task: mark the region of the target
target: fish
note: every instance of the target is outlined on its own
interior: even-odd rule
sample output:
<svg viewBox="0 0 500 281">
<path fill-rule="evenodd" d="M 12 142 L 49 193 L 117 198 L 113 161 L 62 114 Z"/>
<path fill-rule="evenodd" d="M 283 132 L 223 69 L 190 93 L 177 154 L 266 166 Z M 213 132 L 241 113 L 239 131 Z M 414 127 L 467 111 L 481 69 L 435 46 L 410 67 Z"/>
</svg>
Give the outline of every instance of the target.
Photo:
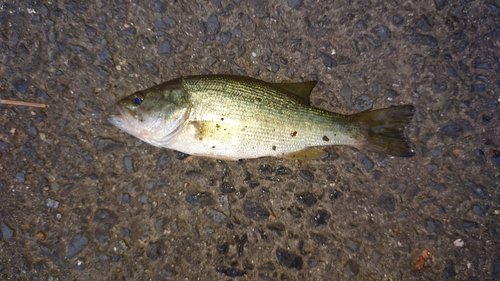
<svg viewBox="0 0 500 281">
<path fill-rule="evenodd" d="M 309 104 L 310 95 L 317 82 L 313 81 L 282 83 L 271 83 L 248 77 L 231 75 L 199 75 L 182 77 L 136 92 L 118 101 L 117 106 L 120 115 L 110 115 L 108 121 L 121 130 L 153 146 L 175 150 L 191 155 L 227 160 L 250 159 L 264 157 L 273 157 L 297 159 L 320 159 L 329 154 L 322 149 L 327 146 L 340 145 L 350 146 L 358 149 L 401 157 L 411 157 L 416 153 L 405 134 L 406 125 L 410 122 L 415 110 L 413 105 L 400 105 L 348 115 L 343 115 L 314 107 Z"/>
</svg>

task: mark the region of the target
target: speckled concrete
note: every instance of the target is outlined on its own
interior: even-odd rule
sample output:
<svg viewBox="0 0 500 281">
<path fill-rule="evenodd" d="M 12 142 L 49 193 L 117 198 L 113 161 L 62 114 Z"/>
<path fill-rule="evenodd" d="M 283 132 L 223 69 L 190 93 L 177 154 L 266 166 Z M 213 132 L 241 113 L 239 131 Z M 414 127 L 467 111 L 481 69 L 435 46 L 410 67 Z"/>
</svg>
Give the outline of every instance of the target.
<svg viewBox="0 0 500 281">
<path fill-rule="evenodd" d="M 309 1 L 217 1 L 11 1 L 0 3 L 0 99 L 21 100 L 48 104 L 45 109 L 0 104 L 0 280 L 221 280 L 225 279 L 260 280 L 500 280 L 499 136 L 500 56 L 500 1 L 477 1 Z M 418 153 L 412 159 L 394 158 L 345 147 L 326 148 L 331 156 L 322 160 L 285 160 L 269 158 L 233 162 L 191 157 L 177 152 L 155 148 L 119 131 L 106 121 L 116 99 L 182 75 L 228 73 L 245 75 L 272 82 L 319 80 L 311 98 L 312 105 L 344 114 L 399 104 L 413 104 L 418 109 L 408 131 Z"/>
</svg>

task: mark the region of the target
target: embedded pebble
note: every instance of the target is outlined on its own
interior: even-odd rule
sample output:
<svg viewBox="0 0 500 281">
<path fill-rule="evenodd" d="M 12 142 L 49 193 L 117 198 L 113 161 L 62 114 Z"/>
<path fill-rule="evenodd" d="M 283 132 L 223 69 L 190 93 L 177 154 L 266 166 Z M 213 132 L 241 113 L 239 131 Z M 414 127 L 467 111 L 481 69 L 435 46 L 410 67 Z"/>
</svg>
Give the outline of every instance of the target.
<svg viewBox="0 0 500 281">
<path fill-rule="evenodd" d="M 360 243 L 355 241 L 348 238 L 347 237 L 344 241 L 344 245 L 353 252 L 354 252 L 358 251 L 360 244 Z"/>
<path fill-rule="evenodd" d="M 399 94 L 394 90 L 390 89 L 386 89 L 385 96 L 387 97 L 385 98 L 392 99 L 398 96 Z"/>
<path fill-rule="evenodd" d="M 470 181 L 466 180 L 465 185 L 465 186 L 467 189 L 471 189 L 472 191 L 478 198 L 483 200 L 488 198 L 484 190 L 484 187 L 476 185 L 476 184 Z"/>
<path fill-rule="evenodd" d="M 456 274 L 454 264 L 452 260 L 450 259 L 448 260 L 447 260 L 442 274 L 443 280 L 447 280 L 452 278 L 456 276 Z"/>
<path fill-rule="evenodd" d="M 276 73 L 280 68 L 279 64 L 275 63 L 274 62 L 271 66 L 271 72 Z"/>
<path fill-rule="evenodd" d="M 258 203 L 247 200 L 245 200 L 242 204 L 242 208 L 245 216 L 251 219 L 257 220 L 261 220 L 268 219 L 270 215 L 270 214 L 264 206 Z"/>
<path fill-rule="evenodd" d="M 262 270 L 267 270 L 271 271 L 275 270 L 275 267 L 273 263 L 271 262 L 267 262 L 263 264 L 258 266 L 257 269 L 257 270 L 264 271 Z"/>
<path fill-rule="evenodd" d="M 261 165 L 259 168 L 258 172 L 264 174 L 268 174 L 272 173 L 272 167 L 268 165 Z"/>
<path fill-rule="evenodd" d="M 462 223 L 462 228 L 469 228 L 473 227 L 476 228 L 478 227 L 478 223 L 470 221 L 464 220 Z"/>
<path fill-rule="evenodd" d="M 451 77 L 457 77 L 458 75 L 455 68 L 452 66 L 446 66 L 446 69 L 448 73 Z"/>
<path fill-rule="evenodd" d="M 51 99 L 50 95 L 49 95 L 44 91 L 37 88 L 35 91 L 35 97 L 41 97 L 46 100 L 50 100 Z"/>
<path fill-rule="evenodd" d="M 330 240 L 322 234 L 314 232 L 310 231 L 312 232 L 309 232 L 309 235 L 311 239 L 312 240 L 316 243 L 321 246 L 330 244 Z"/>
<path fill-rule="evenodd" d="M 365 154 L 359 154 L 357 158 L 363 168 L 367 171 L 372 170 L 374 166 L 373 160 L 372 162 Z"/>
<path fill-rule="evenodd" d="M 164 251 L 162 248 L 162 246 L 157 242 L 153 243 L 149 243 L 149 244 L 146 248 L 146 255 L 149 259 L 154 260 L 156 260 L 162 256 Z"/>
<path fill-rule="evenodd" d="M 207 209 L 206 215 L 212 220 L 217 223 L 221 223 L 228 217 L 223 213 L 213 209 L 209 209 L 208 211 Z"/>
<path fill-rule="evenodd" d="M 292 173 L 292 170 L 286 167 L 282 166 L 276 166 L 275 169 L 275 174 L 278 175 L 288 175 Z"/>
<path fill-rule="evenodd" d="M 121 197 L 121 201 L 125 203 L 129 203 L 130 201 L 130 194 L 126 193 L 123 193 Z"/>
<path fill-rule="evenodd" d="M 432 180 L 429 180 L 429 185 L 433 188 L 438 190 L 442 190 L 446 188 L 444 184 L 439 183 Z"/>
<path fill-rule="evenodd" d="M 126 172 L 129 173 L 134 173 L 135 171 L 132 157 L 128 156 L 124 156 L 123 159 L 124 167 Z"/>
<path fill-rule="evenodd" d="M 447 4 L 447 0 L 434 0 L 435 6 L 436 4 L 436 9 L 438 10 L 442 10 L 446 5 Z"/>
<path fill-rule="evenodd" d="M 49 11 L 48 11 L 47 7 L 43 4 L 42 3 L 39 7 L 39 9 L 40 13 L 44 16 L 47 16 Z"/>
<path fill-rule="evenodd" d="M 340 94 L 345 100 L 349 108 L 352 108 L 352 91 L 349 85 L 348 84 L 344 84 L 341 89 Z"/>
<path fill-rule="evenodd" d="M 424 15 L 423 17 L 422 15 L 415 25 L 415 27 L 425 32 L 429 32 L 431 30 L 431 26 L 427 17 Z"/>
<path fill-rule="evenodd" d="M 44 161 L 38 157 L 33 149 L 28 143 L 24 143 L 26 144 L 23 144 L 23 150 L 24 154 L 34 162 L 39 165 L 42 166 L 45 164 L 45 161 Z"/>
<path fill-rule="evenodd" d="M 438 44 L 438 42 L 436 38 L 430 35 L 418 34 L 416 35 L 409 35 L 408 34 L 407 39 L 414 44 L 428 46 L 437 46 Z"/>
<path fill-rule="evenodd" d="M 389 212 L 391 212 L 395 210 L 395 203 L 396 201 L 394 197 L 391 193 L 384 193 L 378 198 L 377 203 L 381 208 Z"/>
<path fill-rule="evenodd" d="M 224 274 L 229 277 L 239 277 L 244 275 L 244 272 L 239 270 L 235 268 L 230 268 L 223 266 L 219 267 L 217 267 L 216 270 L 218 272 Z"/>
<path fill-rule="evenodd" d="M 336 60 L 332 58 L 332 57 L 327 54 L 323 52 L 320 52 L 320 56 L 322 60 L 324 65 L 329 68 L 338 66 Z"/>
<path fill-rule="evenodd" d="M 321 224 L 326 224 L 326 220 L 330 218 L 330 214 L 325 210 L 318 210 L 315 215 L 313 219 L 315 223 L 316 226 L 323 225 Z"/>
<path fill-rule="evenodd" d="M 66 256 L 67 259 L 70 259 L 77 254 L 86 246 L 88 242 L 88 238 L 82 233 L 76 233 L 72 238 L 67 247 L 67 251 Z"/>
<path fill-rule="evenodd" d="M 218 33 L 220 27 L 219 22 L 217 16 L 213 15 L 210 15 L 207 20 L 207 26 L 208 30 L 211 35 L 214 35 Z"/>
<path fill-rule="evenodd" d="M 433 233 L 437 233 L 441 231 L 442 225 L 441 221 L 431 218 L 425 220 L 425 227 L 428 232 Z"/>
<path fill-rule="evenodd" d="M 450 121 L 440 127 L 441 132 L 446 136 L 454 139 L 458 137 L 463 132 L 463 128 L 459 125 L 453 121 L 450 120 Z"/>
<path fill-rule="evenodd" d="M 77 54 L 81 54 L 87 51 L 87 49 L 82 46 L 78 45 L 72 45 L 70 48 L 72 52 L 73 52 Z"/>
<path fill-rule="evenodd" d="M 59 202 L 55 200 L 49 198 L 47 199 L 46 200 L 46 207 L 50 208 L 54 208 L 54 209 L 58 208 L 59 204 Z"/>
<path fill-rule="evenodd" d="M 403 17 L 402 17 L 398 15 L 394 15 L 392 18 L 392 23 L 397 26 L 403 23 Z"/>
<path fill-rule="evenodd" d="M 227 243 L 223 243 L 218 245 L 217 246 L 216 248 L 219 253 L 219 254 L 224 255 L 228 253 L 229 249 L 229 244 Z"/>
<path fill-rule="evenodd" d="M 17 91 L 22 94 L 24 94 L 26 91 L 28 87 L 28 81 L 24 79 L 17 79 L 12 82 L 12 84 Z"/>
<path fill-rule="evenodd" d="M 474 213 L 475 214 L 479 216 L 483 216 L 485 214 L 486 208 L 485 206 L 481 205 L 474 205 L 472 210 Z"/>
<path fill-rule="evenodd" d="M 220 188 L 221 192 L 226 193 L 231 193 L 235 191 L 235 189 L 233 185 L 228 182 L 224 182 L 220 185 L 219 190 Z"/>
<path fill-rule="evenodd" d="M 336 199 L 340 198 L 343 194 L 342 192 L 338 190 L 334 190 L 334 191 L 330 193 L 329 198 L 332 199 Z"/>
<path fill-rule="evenodd" d="M 133 26 L 126 28 L 123 32 L 126 36 L 130 36 L 131 37 L 135 36 L 135 35 L 137 31 L 135 27 Z"/>
<path fill-rule="evenodd" d="M 94 218 L 93 216 L 94 221 L 100 224 L 103 223 L 112 223 L 115 221 L 116 217 L 116 215 L 111 211 L 107 209 L 97 209 L 94 214 Z"/>
<path fill-rule="evenodd" d="M 229 42 L 231 38 L 231 34 L 228 30 L 227 32 L 221 32 L 220 35 L 220 41 L 225 44 Z"/>
<path fill-rule="evenodd" d="M 158 48 L 158 54 L 166 54 L 170 53 L 171 49 L 171 47 L 170 43 L 168 39 L 164 39 L 160 44 Z"/>
<path fill-rule="evenodd" d="M 285 225 L 279 222 L 274 222 L 276 223 L 270 223 L 266 225 L 266 228 L 274 232 L 276 232 L 279 236 L 283 236 L 282 235 L 285 230 Z"/>
<path fill-rule="evenodd" d="M 14 230 L 8 226 L 8 225 L 3 222 L 0 223 L 0 228 L 2 236 L 4 239 L 8 239 L 7 240 L 12 238 L 14 233 Z"/>
<path fill-rule="evenodd" d="M 474 92 L 478 93 L 480 92 L 484 92 L 485 90 L 485 85 L 483 84 L 472 84 L 471 86 L 471 90 Z"/>
<path fill-rule="evenodd" d="M 290 8 L 295 9 L 299 9 L 303 4 L 303 0 L 287 0 L 287 3 Z"/>
<path fill-rule="evenodd" d="M 381 41 L 390 41 L 391 39 L 391 32 L 389 28 L 385 26 L 381 25 L 378 25 L 371 31 L 374 32 Z"/>
<path fill-rule="evenodd" d="M 182 152 L 176 151 L 176 159 L 181 160 L 181 161 L 189 157 L 191 155 Z"/>
<path fill-rule="evenodd" d="M 144 60 L 143 66 L 152 74 L 156 76 L 157 74 L 158 76 L 158 68 L 155 64 L 148 60 L 146 60 L 145 62 Z"/>
<path fill-rule="evenodd" d="M 25 181 L 25 172 L 24 170 L 22 171 L 17 172 L 15 176 L 16 180 L 20 183 L 24 183 Z"/>
<path fill-rule="evenodd" d="M 280 265 L 282 265 L 291 268 L 301 269 L 303 264 L 303 262 L 302 257 L 297 255 L 293 253 L 280 248 L 279 247 L 276 251 L 276 256 Z"/>
<path fill-rule="evenodd" d="M 491 159 L 492 161 L 495 165 L 500 166 L 500 154 L 493 154 Z"/>
<path fill-rule="evenodd" d="M 349 274 L 354 275 L 352 276 L 357 276 L 359 273 L 360 269 L 358 263 L 350 259 L 347 263 L 346 262 L 345 268 Z"/>
<path fill-rule="evenodd" d="M 293 205 L 288 208 L 287 209 L 291 216 L 295 218 L 300 218 L 302 216 L 303 210 L 300 208 L 294 205 Z"/>
<path fill-rule="evenodd" d="M 195 192 L 197 193 L 188 194 L 185 196 L 185 200 L 189 203 L 194 206 L 206 206 L 214 204 L 214 200 L 212 197 L 211 193 L 205 192 Z"/>
<path fill-rule="evenodd" d="M 97 31 L 96 29 L 90 26 L 86 25 L 84 25 L 85 30 L 87 35 L 90 36 L 95 36 Z"/>
<path fill-rule="evenodd" d="M 107 153 L 115 151 L 117 151 L 123 148 L 124 144 L 125 143 L 118 142 L 111 139 L 103 138 L 99 138 L 97 142 L 97 149 Z"/>
<path fill-rule="evenodd" d="M 295 195 L 295 199 L 304 205 L 308 206 L 309 207 L 313 205 L 317 202 L 317 200 L 311 193 L 307 192 L 303 192 Z"/>
<path fill-rule="evenodd" d="M 302 177 L 302 178 L 308 182 L 313 182 L 314 180 L 314 174 L 307 170 L 299 170 L 298 173 L 298 175 Z"/>
<path fill-rule="evenodd" d="M 356 97 L 354 103 L 354 108 L 355 110 L 360 112 L 368 110 L 373 108 L 373 102 L 372 98 L 369 95 L 363 94 Z"/>
</svg>

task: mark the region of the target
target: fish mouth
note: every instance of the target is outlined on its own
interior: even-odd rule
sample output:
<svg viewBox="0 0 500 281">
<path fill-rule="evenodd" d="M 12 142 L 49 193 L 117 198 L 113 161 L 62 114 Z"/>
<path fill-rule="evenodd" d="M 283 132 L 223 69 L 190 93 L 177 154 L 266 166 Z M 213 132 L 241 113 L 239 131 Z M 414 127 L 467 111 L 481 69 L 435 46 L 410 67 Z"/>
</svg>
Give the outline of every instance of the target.
<svg viewBox="0 0 500 281">
<path fill-rule="evenodd" d="M 108 121 L 115 126 L 122 130 L 127 131 L 126 128 L 130 127 L 131 122 L 130 118 L 132 117 L 130 112 L 126 112 L 131 110 L 129 110 L 123 106 L 119 104 L 117 106 L 119 113 L 119 115 L 111 115 L 108 117 Z"/>
</svg>

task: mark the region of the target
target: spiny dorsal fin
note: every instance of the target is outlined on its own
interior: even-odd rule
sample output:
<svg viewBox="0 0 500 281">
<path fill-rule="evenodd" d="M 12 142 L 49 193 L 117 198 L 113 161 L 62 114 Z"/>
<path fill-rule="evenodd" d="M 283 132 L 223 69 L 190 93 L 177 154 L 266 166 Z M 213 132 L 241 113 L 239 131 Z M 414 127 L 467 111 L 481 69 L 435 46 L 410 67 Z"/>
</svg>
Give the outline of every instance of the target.
<svg viewBox="0 0 500 281">
<path fill-rule="evenodd" d="M 273 83 L 274 86 L 278 87 L 287 91 L 297 98 L 305 104 L 309 104 L 310 96 L 311 92 L 317 83 L 317 81 L 306 81 L 308 82 L 288 83 Z"/>
</svg>

